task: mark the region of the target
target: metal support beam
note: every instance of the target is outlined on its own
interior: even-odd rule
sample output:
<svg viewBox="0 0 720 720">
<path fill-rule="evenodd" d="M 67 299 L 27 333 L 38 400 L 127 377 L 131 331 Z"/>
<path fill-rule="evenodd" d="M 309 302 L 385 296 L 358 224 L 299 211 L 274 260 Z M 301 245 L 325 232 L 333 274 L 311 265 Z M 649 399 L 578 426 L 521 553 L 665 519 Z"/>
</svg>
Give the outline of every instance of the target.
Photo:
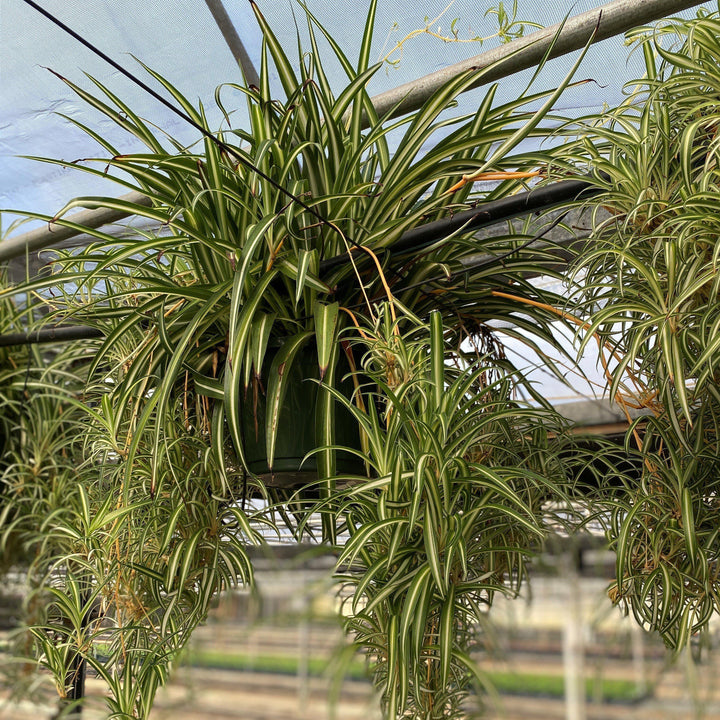
<svg viewBox="0 0 720 720">
<path fill-rule="evenodd" d="M 54 245 L 83 233 L 88 228 L 94 229 L 119 221 L 129 216 L 126 212 L 110 209 L 100 210 L 84 210 L 60 219 L 47 225 L 7 239 L 0 243 L 0 262 L 22 256 L 27 252 L 34 252 Z M 120 200 L 149 207 L 152 203 L 148 197 L 138 192 L 132 192 L 120 197 Z"/>
<path fill-rule="evenodd" d="M 51 326 L 28 332 L 17 332 L 0 335 L 0 347 L 6 347 L 23 345 L 64 342 L 76 340 L 104 337 L 104 333 L 98 329 L 86 326 Z"/>
<path fill-rule="evenodd" d="M 477 230 L 534 212 L 547 210 L 557 205 L 591 197 L 601 191 L 587 180 L 565 180 L 543 186 L 495 200 L 477 204 L 474 208 L 456 213 L 444 218 L 417 226 L 403 233 L 387 252 L 397 255 L 416 252 L 455 232 Z M 343 254 L 326 259 L 320 263 L 320 271 L 326 271 L 347 262 L 347 255 Z M 380 250 L 380 255 L 384 254 L 385 250 Z"/>
<path fill-rule="evenodd" d="M 204 0 L 210 11 L 235 59 L 242 71 L 247 84 L 259 87 L 260 83 L 258 74 L 238 34 L 223 5 L 221 0 Z"/>
<path fill-rule="evenodd" d="M 701 4 L 704 0 L 615 0 L 603 6 L 568 19 L 564 24 L 558 24 L 514 41 L 376 96 L 372 100 L 377 112 L 381 116 L 393 107 L 395 116 L 409 112 L 419 107 L 446 82 L 471 68 L 483 68 L 495 63 L 500 63 L 480 78 L 476 87 L 502 78 L 536 65 L 545 54 L 550 43 L 555 39 L 551 57 L 557 57 L 583 47 L 594 33 L 595 42 L 620 34 L 632 28 Z M 47 227 L 13 237 L 0 243 L 0 261 L 20 256 L 26 252 L 51 246 L 83 231 L 66 227 L 60 229 L 64 221 L 60 220 Z M 115 222 L 127 216 L 112 210 L 98 209 L 71 215 L 68 222 L 94 228 Z M 131 202 L 150 202 L 138 193 L 131 193 L 122 198 Z M 213 0 L 206 0 L 209 7 L 221 4 Z"/>
<path fill-rule="evenodd" d="M 455 77 L 472 69 L 481 69 L 497 63 L 494 67 L 483 73 L 476 84 L 468 89 L 490 83 L 539 64 L 552 42 L 553 44 L 549 57 L 555 58 L 582 48 L 592 38 L 593 43 L 621 34 L 633 28 L 701 4 L 705 0 L 614 0 L 605 5 L 570 18 L 565 21 L 513 41 L 373 97 L 372 102 L 379 117 L 393 109 L 393 116 L 405 114 L 417 109 L 440 88 Z"/>
<path fill-rule="evenodd" d="M 412 228 L 402 235 L 390 250 L 394 255 L 422 249 L 455 232 L 474 230 L 493 225 L 508 219 L 516 218 L 537 211 L 545 211 L 557 205 L 591 197 L 599 193 L 601 189 L 584 180 L 566 180 L 550 184 L 488 202 L 478 203 L 476 207 L 469 210 L 455 213 L 451 216 Z M 347 256 L 342 255 L 344 262 Z"/>
</svg>

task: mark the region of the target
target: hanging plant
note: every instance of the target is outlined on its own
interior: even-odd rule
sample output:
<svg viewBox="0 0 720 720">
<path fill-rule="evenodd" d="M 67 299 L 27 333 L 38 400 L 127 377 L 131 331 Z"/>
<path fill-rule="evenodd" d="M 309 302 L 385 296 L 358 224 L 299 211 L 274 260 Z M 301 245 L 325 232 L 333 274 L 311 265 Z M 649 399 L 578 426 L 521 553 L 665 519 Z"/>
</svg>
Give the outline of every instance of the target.
<svg viewBox="0 0 720 720">
<path fill-rule="evenodd" d="M 588 323 L 588 342 L 592 335 L 601 337 L 619 360 L 610 367 L 610 395 L 625 407 L 643 408 L 647 415 L 630 424 L 625 447 L 640 454 L 642 470 L 619 491 L 601 487 L 598 501 L 606 510 L 608 536 L 617 552 L 616 580 L 610 591 L 611 599 L 633 613 L 640 624 L 659 632 L 671 648 L 685 648 L 691 635 L 707 628 L 710 619 L 720 608 L 719 545 L 716 519 L 720 413 L 717 364 L 719 337 L 717 251 L 720 228 L 716 209 L 718 193 L 718 128 L 720 124 L 720 42 L 720 22 L 716 12 L 691 21 L 670 21 L 651 33 L 641 30 L 634 37 L 645 57 L 646 77 L 637 81 L 624 104 L 581 126 L 581 138 L 566 147 L 566 160 L 593 166 L 597 185 L 603 190 L 597 205 L 610 211 L 610 217 L 596 224 L 592 249 L 578 258 L 577 271 L 583 278 L 576 304 Z M 665 47 L 668 38 L 677 43 L 671 51 Z"/>
<path fill-rule="evenodd" d="M 452 80 L 416 112 L 394 123 L 376 116 L 365 87 L 378 67 L 369 64 L 375 3 L 371 3 L 359 59 L 355 66 L 308 12 L 308 27 L 312 52 L 303 57 L 298 74 L 257 8 L 253 6 L 264 35 L 260 88 L 228 84 L 215 93 L 228 127 L 214 135 L 199 111 L 166 80 L 146 68 L 195 124 L 206 130 L 201 151 L 165 139 L 119 98 L 96 82 L 99 96 L 65 80 L 82 99 L 147 145 L 146 154 L 122 155 L 96 135 L 109 155 L 96 160 L 103 166 L 118 169 L 118 183 L 145 193 L 153 201 L 150 207 L 111 198 L 79 198 L 71 202 L 55 218 L 75 207 L 114 207 L 155 221 L 166 230 L 156 236 L 108 237 L 99 231 L 91 231 L 100 241 L 85 251 L 73 252 L 54 264 L 60 270 L 51 282 L 68 289 L 55 317 L 68 317 L 101 329 L 107 335 L 91 372 L 113 374 L 113 407 L 126 408 L 129 433 L 120 441 L 128 481 L 147 446 L 147 492 L 158 493 L 164 464 L 169 463 L 167 423 L 204 439 L 224 471 L 223 486 L 235 493 L 249 470 L 244 452 L 257 401 L 264 397 L 267 474 L 274 475 L 276 440 L 287 419 L 282 415 L 291 369 L 305 348 L 317 353 L 318 377 L 335 388 L 343 373 L 337 333 L 347 324 L 347 310 L 367 307 L 372 298 L 391 296 L 421 317 L 439 306 L 449 321 L 479 333 L 488 319 L 509 319 L 552 342 L 551 314 L 529 323 L 518 302 L 490 295 L 490 288 L 513 278 L 515 295 L 537 297 L 540 292 L 511 273 L 526 265 L 522 251 L 494 267 L 463 264 L 479 252 L 518 247 L 517 238 L 495 238 L 483 245 L 462 230 L 416 253 L 406 248 L 396 255 L 392 247 L 408 228 L 464 206 L 473 184 L 458 177 L 481 179 L 485 171 L 502 181 L 487 197 L 505 196 L 536 171 L 515 169 L 526 163 L 522 156 L 511 156 L 514 146 L 530 135 L 545 133 L 538 123 L 569 83 L 570 75 L 554 90 L 494 106 L 494 85 L 471 116 L 457 119 L 443 115 L 482 69 Z M 322 35 L 347 74 L 347 84 L 336 95 L 318 55 L 316 32 Z M 321 396 L 314 419 L 316 443 L 325 447 L 334 446 L 333 405 Z M 331 495 L 336 451 L 327 450 L 317 456 L 317 472 Z M 248 102 L 249 129 L 234 127 L 227 99 L 240 95 Z M 273 96 L 272 69 L 278 74 L 285 98 Z M 462 271 L 462 283 L 443 283 L 449 272 Z M 544 100 L 540 111 L 523 112 L 525 103 Z M 391 152 L 388 134 L 401 133 L 397 151 Z M 424 150 L 442 128 L 445 134 L 430 151 Z M 81 167 L 94 174 L 105 174 L 86 160 Z M 268 491 L 275 500 L 284 496 L 274 490 Z M 265 493 L 250 472 L 250 482 Z"/>
</svg>

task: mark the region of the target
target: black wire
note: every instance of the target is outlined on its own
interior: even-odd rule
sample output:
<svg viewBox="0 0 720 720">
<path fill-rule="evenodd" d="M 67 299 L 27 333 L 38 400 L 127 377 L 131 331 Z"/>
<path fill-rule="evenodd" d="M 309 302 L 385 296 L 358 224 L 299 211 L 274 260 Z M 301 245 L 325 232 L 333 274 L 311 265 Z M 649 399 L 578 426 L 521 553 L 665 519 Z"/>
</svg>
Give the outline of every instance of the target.
<svg viewBox="0 0 720 720">
<path fill-rule="evenodd" d="M 234 148 L 222 141 L 190 117 L 145 83 L 139 79 L 83 37 L 32 0 L 22 0 L 37 11 L 114 68 L 200 132 L 225 152 L 231 155 L 242 164 L 269 183 L 319 220 L 322 224 L 331 228 L 345 240 L 355 247 L 362 247 L 348 237 L 333 223 L 328 220 L 313 208 L 274 180 L 253 164 Z M 51 70 L 56 75 L 65 81 L 61 75 Z"/>
</svg>

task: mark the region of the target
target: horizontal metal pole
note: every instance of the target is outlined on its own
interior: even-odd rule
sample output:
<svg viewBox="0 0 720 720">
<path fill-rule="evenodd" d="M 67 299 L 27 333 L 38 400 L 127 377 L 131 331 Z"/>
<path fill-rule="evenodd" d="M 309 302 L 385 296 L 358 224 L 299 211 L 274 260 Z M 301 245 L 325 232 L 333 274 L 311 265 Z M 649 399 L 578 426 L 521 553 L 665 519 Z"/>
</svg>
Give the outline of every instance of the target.
<svg viewBox="0 0 720 720">
<path fill-rule="evenodd" d="M 603 6 L 568 19 L 564 24 L 560 23 L 509 43 L 373 97 L 372 101 L 378 115 L 382 116 L 393 109 L 392 116 L 402 115 L 418 108 L 444 84 L 458 75 L 472 69 L 486 68 L 494 63 L 499 63 L 481 75 L 475 87 L 495 81 L 538 64 L 554 39 L 554 44 L 549 57 L 558 57 L 583 47 L 591 37 L 596 42 L 622 33 L 632 28 L 701 4 L 704 0 L 615 0 Z M 26 253 L 48 247 L 83 231 L 62 226 L 63 219 L 42 228 L 10 238 L 0 243 L 0 262 Z M 93 228 L 116 222 L 128 215 L 112 210 L 98 209 L 85 211 L 68 216 L 68 222 Z M 121 198 L 126 201 L 148 205 L 150 201 L 139 193 L 131 193 Z"/>
<path fill-rule="evenodd" d="M 598 187 L 585 180 L 567 180 L 538 187 L 531 190 L 495 200 L 478 204 L 475 208 L 455 213 L 445 218 L 417 226 L 404 233 L 392 246 L 384 251 L 397 255 L 421 250 L 459 230 L 476 230 L 537 211 L 549 209 L 559 204 L 589 197 L 600 192 Z M 319 264 L 322 272 L 347 262 L 347 255 L 343 254 L 327 259 Z M 358 260 L 367 255 L 359 255 Z"/>
<path fill-rule="evenodd" d="M 55 342 L 65 342 L 75 340 L 103 337 L 105 335 L 98 329 L 85 326 L 55 326 L 43 328 L 25 333 L 17 332 L 0 335 L 0 347 L 14 346 Z"/>
<path fill-rule="evenodd" d="M 444 85 L 455 77 L 470 70 L 488 68 L 469 89 L 496 81 L 515 73 L 538 65 L 553 42 L 549 58 L 558 57 L 582 48 L 592 39 L 593 43 L 618 35 L 636 27 L 701 4 L 705 0 L 615 0 L 600 7 L 569 18 L 565 21 L 513 41 L 383 93 L 372 98 L 373 106 L 380 117 L 392 109 L 394 116 L 405 114 L 417 109 Z"/>
<path fill-rule="evenodd" d="M 599 193 L 601 189 L 584 180 L 568 180 L 541 186 L 531 190 L 484 203 L 480 203 L 472 209 L 455 213 L 445 218 L 415 227 L 403 234 L 390 250 L 394 254 L 418 251 L 459 230 L 475 230 L 541 210 L 547 210 L 558 204 L 586 198 Z"/>
<path fill-rule="evenodd" d="M 94 229 L 117 222 L 129 216 L 127 212 L 104 208 L 97 210 L 83 210 L 31 231 L 12 237 L 0 242 L 0 262 L 22 256 L 27 252 L 34 252 L 54 245 L 83 233 L 83 230 L 73 226 Z M 120 197 L 120 200 L 149 207 L 152 203 L 151 199 L 139 192 L 132 192 Z"/>
</svg>

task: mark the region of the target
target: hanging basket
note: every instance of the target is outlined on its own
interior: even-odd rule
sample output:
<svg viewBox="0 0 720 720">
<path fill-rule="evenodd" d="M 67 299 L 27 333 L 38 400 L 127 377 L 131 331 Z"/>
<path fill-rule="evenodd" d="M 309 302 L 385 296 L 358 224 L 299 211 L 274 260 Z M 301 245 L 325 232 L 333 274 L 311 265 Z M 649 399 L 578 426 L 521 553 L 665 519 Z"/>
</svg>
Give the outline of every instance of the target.
<svg viewBox="0 0 720 720">
<path fill-rule="evenodd" d="M 241 414 L 245 458 L 248 470 L 254 475 L 261 477 L 267 486 L 293 487 L 310 483 L 318 477 L 317 454 L 307 455 L 321 445 L 316 420 L 319 394 L 327 391 L 320 386 L 317 353 L 314 345 L 309 345 L 301 350 L 289 369 L 288 386 L 279 414 L 278 432 L 272 469 L 268 466 L 265 429 L 266 419 L 266 390 L 268 386 L 268 374 L 275 354 L 269 349 L 264 360 L 260 381 L 256 379 L 248 389 L 242 404 Z M 334 402 L 334 445 L 361 450 L 359 427 L 350 411 L 339 402 Z M 336 474 L 364 474 L 364 464 L 361 458 L 351 452 L 336 450 Z M 341 353 L 341 361 L 336 370 L 336 388 L 348 398 L 352 396 L 354 386 L 348 361 Z"/>
</svg>

